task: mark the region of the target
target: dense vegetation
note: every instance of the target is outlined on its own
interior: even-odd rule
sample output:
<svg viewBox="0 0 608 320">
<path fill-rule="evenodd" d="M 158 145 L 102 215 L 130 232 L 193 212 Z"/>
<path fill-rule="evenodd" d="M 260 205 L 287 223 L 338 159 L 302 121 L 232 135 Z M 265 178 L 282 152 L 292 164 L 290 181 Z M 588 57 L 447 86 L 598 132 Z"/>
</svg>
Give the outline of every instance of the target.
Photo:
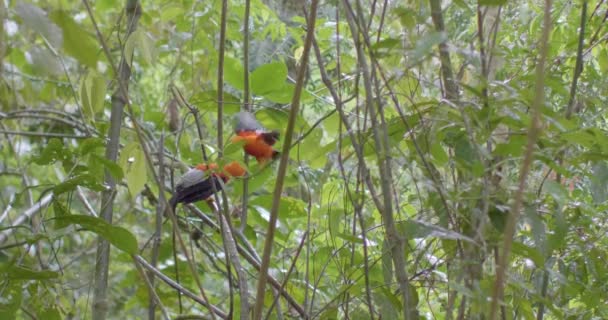
<svg viewBox="0 0 608 320">
<path fill-rule="evenodd" d="M 212 318 L 409 319 L 608 319 L 608 286 L 606 221 L 608 140 L 605 119 L 608 92 L 607 6 L 605 0 L 555 1 L 454 0 L 404 1 L 349 0 L 307 1 L 219 0 L 211 1 L 63 0 L 13 1 L 0 1 L 0 278 L 0 319 Z M 168 211 L 165 207 L 178 179 L 188 168 L 202 162 L 224 163 L 235 160 L 248 167 L 249 177 L 229 181 L 212 206 L 203 201 Z M 281 157 L 264 166 L 244 155 L 242 145 L 232 143 L 234 114 L 249 109 L 266 128 L 281 131 Z"/>
</svg>

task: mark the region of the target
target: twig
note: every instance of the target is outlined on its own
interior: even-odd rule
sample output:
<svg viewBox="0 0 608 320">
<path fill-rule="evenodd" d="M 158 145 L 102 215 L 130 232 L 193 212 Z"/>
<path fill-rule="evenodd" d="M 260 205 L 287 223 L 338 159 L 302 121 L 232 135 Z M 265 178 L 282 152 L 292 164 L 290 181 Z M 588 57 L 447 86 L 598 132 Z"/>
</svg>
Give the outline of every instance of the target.
<svg viewBox="0 0 608 320">
<path fill-rule="evenodd" d="M 252 245 L 241 235 L 241 241 L 250 249 L 248 250 L 237 244 L 237 249 L 240 255 L 249 263 L 254 267 L 256 271 L 260 271 L 260 259 L 252 249 Z M 296 310 L 301 318 L 307 319 L 308 317 L 306 312 L 302 306 L 298 304 L 296 300 L 284 290 L 279 290 L 279 292 L 289 304 L 292 307 Z M 194 215 L 198 217 L 217 232 L 220 232 L 220 227 L 212 220 L 197 208 L 191 205 L 187 205 L 187 207 Z M 269 283 L 276 289 L 280 289 L 280 283 L 275 278 L 268 274 Z"/>
<path fill-rule="evenodd" d="M 149 152 L 139 125 L 133 111 L 132 107 L 128 98 L 127 84 L 118 77 L 119 90 L 124 98 L 123 102 L 126 103 L 127 109 L 132 121 L 133 126 L 135 130 L 137 138 L 144 154 L 148 166 L 153 167 L 153 162 Z M 119 70 L 126 70 L 125 68 L 118 69 L 114 63 L 109 49 L 98 27 L 93 15 L 92 10 L 87 0 L 83 0 L 92 22 L 98 39 L 109 62 L 109 63 L 115 74 L 119 74 Z M 188 263 L 189 268 L 201 294 L 205 301 L 207 298 L 195 265 L 190 256 L 180 233 L 176 232 L 178 242 Z M 131 14 L 131 11 L 141 14 L 141 8 L 136 0 L 129 0 L 127 7 L 128 13 Z M 173 212 L 170 208 L 168 211 L 174 227 L 177 228 L 178 222 Z M 154 179 L 160 187 L 164 184 L 158 178 L 155 171 L 151 170 Z M 125 64 L 120 66 L 129 67 L 123 59 L 122 60 Z M 164 207 L 169 207 L 166 202 Z M 215 313 L 211 313 L 212 319 Z"/>
<path fill-rule="evenodd" d="M 520 173 L 518 188 L 515 194 L 510 214 L 508 215 L 504 233 L 503 250 L 502 254 L 496 267 L 496 275 L 492 297 L 491 307 L 489 319 L 494 320 L 498 319 L 498 309 L 499 303 L 502 303 L 505 280 L 513 238 L 520 213 L 522 207 L 527 178 L 534 156 L 534 150 L 536 143 L 541 131 L 540 116 L 540 112 L 545 100 L 544 94 L 545 80 L 545 66 L 548 50 L 548 41 L 552 23 L 551 16 L 552 0 L 545 0 L 545 4 L 543 30 L 540 41 L 540 49 L 536 72 L 535 91 L 535 95 L 533 103 L 531 107 L 532 117 L 528 133 L 528 140 Z"/>
<path fill-rule="evenodd" d="M 7 240 L 10 235 L 11 235 L 15 228 L 19 226 L 49 204 L 53 198 L 53 194 L 49 193 L 43 198 L 38 202 L 24 212 L 18 217 L 15 220 L 11 225 L 11 226 L 0 232 L 0 244 Z"/>
<path fill-rule="evenodd" d="M 165 211 L 164 203 L 166 202 L 165 197 L 165 193 L 162 187 L 159 190 L 159 199 L 156 208 L 156 216 L 155 231 L 153 237 L 153 242 L 151 258 L 151 264 L 154 268 L 157 266 L 162 236 L 161 235 L 162 231 L 163 215 Z M 163 151 L 164 149 L 164 133 L 162 133 L 160 137 L 158 153 L 158 168 L 160 181 L 165 182 L 165 172 Z M 151 294 L 149 298 L 149 309 L 148 311 L 149 319 L 155 319 L 156 303 Z M 151 290 L 154 290 L 154 274 L 150 272 L 149 276 L 148 274 Z"/>
<path fill-rule="evenodd" d="M 304 244 L 308 234 L 306 231 L 303 236 L 297 249 L 289 269 L 283 281 L 279 290 L 280 291 L 284 291 L 285 286 L 288 282 L 290 276 L 294 269 Z M 270 316 L 275 305 L 278 301 L 279 297 L 279 295 L 277 295 L 268 309 L 265 319 L 269 319 Z"/>
<path fill-rule="evenodd" d="M 56 133 L 46 132 L 40 132 L 22 131 L 4 130 L 0 130 L 0 134 L 14 135 L 29 136 L 36 137 L 59 138 L 82 139 L 90 138 L 90 136 L 84 135 L 76 135 Z"/>
<path fill-rule="evenodd" d="M 157 304 L 158 305 L 163 315 L 164 319 L 169 320 L 170 318 L 168 315 L 167 311 L 155 290 L 154 287 L 153 281 L 152 281 L 154 274 L 152 271 L 149 271 L 151 277 L 147 276 L 145 271 L 142 269 L 141 265 L 136 261 L 134 261 L 136 268 L 138 272 L 143 278 L 150 295 L 150 299 L 151 301 L 150 305 L 151 315 L 154 316 L 154 310 Z M 148 319 L 155 319 L 155 317 L 152 317 Z"/>
<path fill-rule="evenodd" d="M 114 73 L 118 80 L 119 86 L 112 96 L 112 109 L 110 118 L 109 139 L 106 149 L 106 159 L 112 162 L 116 162 L 119 148 L 121 127 L 125 103 L 128 103 L 128 92 L 126 88 L 126 83 L 130 77 L 131 73 L 124 54 L 121 57 L 120 66 L 118 70 L 114 64 L 111 56 L 106 48 L 107 58 L 114 71 Z M 107 240 L 100 236 L 98 238 L 97 255 L 95 272 L 94 301 L 92 307 L 92 315 L 94 320 L 105 320 L 108 311 L 107 294 L 108 272 L 109 274 L 110 245 Z M 102 193 L 102 200 L 101 204 L 100 217 L 109 223 L 112 223 L 113 211 L 113 205 L 116 192 L 116 182 L 106 168 L 104 182 L 107 187 Z M 128 24 L 126 32 L 127 37 L 134 32 L 140 16 L 141 16 L 141 8 L 138 0 L 129 0 L 125 8 L 126 13 L 128 17 Z M 101 34 L 96 24 L 93 13 L 87 0 L 82 0 L 87 10 L 90 18 L 96 30 L 99 39 L 104 47 L 106 47 Z"/>
<path fill-rule="evenodd" d="M 169 277 L 164 274 L 159 270 L 150 265 L 145 259 L 137 255 L 133 258 L 145 268 L 153 273 L 157 277 L 164 282 L 181 293 L 186 296 L 209 309 L 213 314 L 218 316 L 223 319 L 228 319 L 226 313 L 219 308 L 211 304 L 205 299 L 201 299 L 194 293 L 190 291 L 174 281 Z"/>
<path fill-rule="evenodd" d="M 258 282 L 253 320 L 261 320 L 263 310 L 267 275 L 270 263 L 272 248 L 274 241 L 274 234 L 278 217 L 279 206 L 289 158 L 289 152 L 282 152 L 280 160 L 273 197 L 273 201 L 266 236 L 261 264 L 260 276 Z M 283 145 L 283 149 L 286 150 L 291 146 L 295 125 L 295 121 L 299 111 L 301 94 L 308 65 L 309 55 L 314 36 L 315 25 L 317 10 L 318 0 L 312 0 L 308 17 L 306 38 L 298 72 L 291 104 L 291 108 Z"/>
</svg>

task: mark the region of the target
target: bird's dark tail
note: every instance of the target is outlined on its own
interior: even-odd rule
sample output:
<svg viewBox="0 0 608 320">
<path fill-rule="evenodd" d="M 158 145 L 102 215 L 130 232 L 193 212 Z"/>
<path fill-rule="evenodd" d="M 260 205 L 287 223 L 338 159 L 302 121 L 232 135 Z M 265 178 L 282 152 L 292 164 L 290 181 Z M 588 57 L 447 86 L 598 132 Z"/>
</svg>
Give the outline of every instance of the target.
<svg viewBox="0 0 608 320">
<path fill-rule="evenodd" d="M 269 132 L 265 132 L 260 134 L 265 143 L 272 146 L 273 145 L 279 140 L 280 136 L 280 135 L 279 131 L 273 131 Z"/>
</svg>

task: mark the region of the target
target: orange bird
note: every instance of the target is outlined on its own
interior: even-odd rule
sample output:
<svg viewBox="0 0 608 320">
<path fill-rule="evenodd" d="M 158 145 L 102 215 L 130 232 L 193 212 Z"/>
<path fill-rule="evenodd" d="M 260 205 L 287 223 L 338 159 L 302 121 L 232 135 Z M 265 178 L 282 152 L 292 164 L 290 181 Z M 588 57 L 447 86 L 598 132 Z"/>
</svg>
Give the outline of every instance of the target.
<svg viewBox="0 0 608 320">
<path fill-rule="evenodd" d="M 247 172 L 238 162 L 234 161 L 225 165 L 222 170 L 218 172 L 218 167 L 216 163 L 206 164 L 200 164 L 186 172 L 179 180 L 176 185 L 175 192 L 169 201 L 174 213 L 178 203 L 187 204 L 202 200 L 208 200 L 214 193 L 213 184 L 215 184 L 215 191 L 219 191 L 223 188 L 220 179 L 226 184 L 231 177 L 243 177 Z"/>
<path fill-rule="evenodd" d="M 268 131 L 258 122 L 252 113 L 243 111 L 245 112 L 240 112 L 235 115 L 235 131 L 236 135 L 230 140 L 234 143 L 244 141 L 244 151 L 257 159 L 258 163 L 264 163 L 272 159 L 276 159 L 280 153 L 280 152 L 274 149 L 273 146 L 279 138 L 279 131 Z"/>
</svg>

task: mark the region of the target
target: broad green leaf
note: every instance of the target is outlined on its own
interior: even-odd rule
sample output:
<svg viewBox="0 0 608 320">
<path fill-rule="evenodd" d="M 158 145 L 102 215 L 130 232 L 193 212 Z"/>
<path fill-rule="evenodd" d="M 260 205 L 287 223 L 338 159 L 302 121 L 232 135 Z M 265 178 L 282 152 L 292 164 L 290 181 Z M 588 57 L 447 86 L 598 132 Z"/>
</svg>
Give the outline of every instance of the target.
<svg viewBox="0 0 608 320">
<path fill-rule="evenodd" d="M 137 240 L 133 234 L 129 231 L 127 229 L 109 224 L 102 219 L 96 217 L 84 215 L 71 215 L 67 216 L 63 216 L 55 218 L 63 225 L 76 224 L 87 230 L 91 231 L 104 238 L 117 248 L 129 254 L 137 254 L 138 248 Z"/>
<path fill-rule="evenodd" d="M 100 181 L 97 181 L 95 177 L 92 175 L 85 173 L 86 174 L 81 174 L 71 178 L 55 186 L 54 191 L 54 195 L 59 195 L 63 193 L 72 191 L 78 186 L 82 186 L 90 189 L 96 191 L 103 191 L 104 189 Z"/>
<path fill-rule="evenodd" d="M 147 173 L 144 153 L 138 142 L 131 142 L 123 148 L 120 155 L 119 164 L 126 178 L 127 185 L 131 195 L 134 197 L 143 189 L 145 184 L 147 181 Z"/>
<path fill-rule="evenodd" d="M 224 63 L 224 78 L 226 82 L 238 90 L 244 90 L 244 69 L 240 61 L 232 57 L 226 56 Z"/>
<path fill-rule="evenodd" d="M 180 5 L 177 3 L 170 3 L 167 5 L 162 9 L 160 17 L 163 22 L 167 22 L 175 19 L 182 16 L 184 12 L 184 8 Z"/>
<path fill-rule="evenodd" d="M 106 91 L 107 90 L 104 78 L 95 71 L 90 71 L 81 82 L 80 94 L 81 92 L 81 102 L 84 109 L 84 113 L 93 118 L 95 114 L 102 112 L 104 108 L 104 103 Z"/>
<path fill-rule="evenodd" d="M 527 142 L 527 137 L 520 135 L 514 135 L 508 138 L 508 142 L 504 143 L 497 144 L 493 154 L 500 156 L 505 156 L 518 157 L 522 155 L 524 149 Z"/>
<path fill-rule="evenodd" d="M 87 32 L 83 32 L 83 26 L 76 23 L 67 11 L 58 10 L 51 13 L 50 16 L 51 20 L 61 27 L 63 36 L 63 47 L 66 52 L 75 58 L 81 63 L 91 68 L 95 68 L 97 61 L 98 46 L 96 42 Z"/>
<path fill-rule="evenodd" d="M 147 65 L 151 65 L 155 60 L 156 56 L 155 45 L 152 39 L 143 31 L 144 29 L 139 28 L 132 34 L 136 35 L 138 47 L 143 58 Z"/>
<path fill-rule="evenodd" d="M 434 162 L 437 166 L 442 167 L 448 162 L 448 156 L 442 146 L 439 142 L 438 142 L 431 144 L 431 149 L 430 147 L 431 154 L 433 157 Z"/>
<path fill-rule="evenodd" d="M 257 166 L 250 161 L 249 170 L 250 177 L 249 180 L 248 191 L 250 195 L 258 191 L 264 187 L 267 186 L 271 188 L 273 185 L 268 182 L 274 174 L 274 170 L 272 170 L 272 167 L 267 167 L 261 168 Z M 236 180 L 232 184 L 234 194 L 240 196 L 243 194 L 243 184 L 241 180 Z"/>
<path fill-rule="evenodd" d="M 279 217 L 283 219 L 298 218 L 303 218 L 307 216 L 306 214 L 305 205 L 302 200 L 287 196 L 283 196 L 280 200 L 279 209 Z M 251 205 L 255 205 L 265 207 L 269 210 L 271 209 L 272 200 L 273 196 L 269 194 L 260 196 L 250 201 Z"/>
<path fill-rule="evenodd" d="M 217 113 L 218 107 L 217 98 L 217 90 L 210 90 L 197 93 L 190 99 L 190 103 L 196 106 L 199 111 L 203 112 L 207 111 Z M 239 112 L 241 108 L 241 101 L 234 96 L 228 93 L 224 92 L 224 103 L 223 107 L 226 114 L 233 114 Z"/>
<path fill-rule="evenodd" d="M 38 271 L 33 270 L 23 267 L 12 265 L 8 266 L 0 267 L 0 272 L 3 278 L 14 280 L 46 280 L 58 278 L 60 274 L 58 272 L 46 270 Z"/>
<path fill-rule="evenodd" d="M 104 157 L 94 154 L 91 155 L 91 156 L 93 160 L 94 160 L 103 165 L 108 171 L 113 178 L 118 181 L 122 180 L 124 176 L 122 169 L 118 164 L 109 160 Z"/>
<path fill-rule="evenodd" d="M 261 66 L 254 70 L 251 75 L 251 89 L 254 94 L 263 96 L 268 93 L 283 90 L 288 71 L 286 65 L 282 62 L 273 62 Z"/>
<path fill-rule="evenodd" d="M 56 308 L 52 307 L 51 308 L 45 309 L 41 314 L 42 318 L 46 320 L 59 320 L 63 319 L 60 312 Z"/>
</svg>

